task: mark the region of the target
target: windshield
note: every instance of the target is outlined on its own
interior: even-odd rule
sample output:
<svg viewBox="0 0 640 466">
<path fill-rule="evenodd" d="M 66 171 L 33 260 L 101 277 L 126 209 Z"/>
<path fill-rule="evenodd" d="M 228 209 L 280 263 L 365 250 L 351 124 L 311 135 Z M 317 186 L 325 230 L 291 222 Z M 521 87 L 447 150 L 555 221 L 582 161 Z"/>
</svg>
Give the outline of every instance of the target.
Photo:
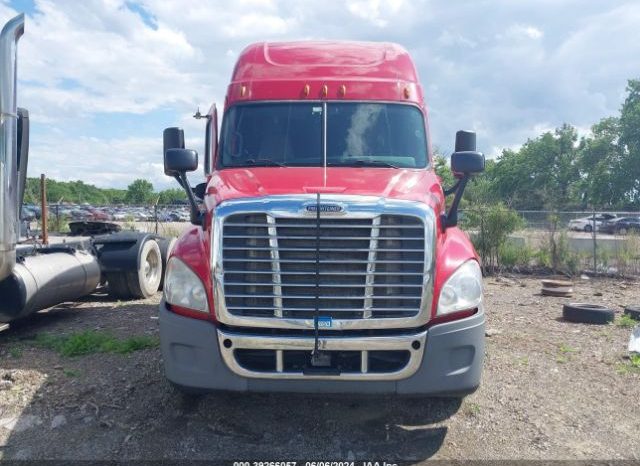
<svg viewBox="0 0 640 466">
<path fill-rule="evenodd" d="M 326 151 L 327 166 L 363 166 L 401 168 L 425 168 L 427 161 L 427 144 L 423 116 L 419 109 L 411 105 L 378 103 L 295 102 L 291 103 L 268 103 L 237 105 L 227 110 L 221 131 L 219 168 L 258 166 L 323 166 Z M 323 143 L 326 131 L 326 149 Z"/>
</svg>

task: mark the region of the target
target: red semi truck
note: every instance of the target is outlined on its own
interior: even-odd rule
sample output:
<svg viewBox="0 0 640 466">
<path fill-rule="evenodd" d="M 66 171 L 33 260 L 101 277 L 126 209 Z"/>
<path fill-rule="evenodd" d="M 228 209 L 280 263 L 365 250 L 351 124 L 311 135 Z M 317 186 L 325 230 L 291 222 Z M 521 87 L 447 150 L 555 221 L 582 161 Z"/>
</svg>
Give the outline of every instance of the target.
<svg viewBox="0 0 640 466">
<path fill-rule="evenodd" d="M 484 170 L 484 155 L 476 150 L 475 133 L 459 130 L 450 164 L 459 182 L 445 190 L 433 169 L 425 101 L 414 64 L 406 50 L 396 44 L 347 42 L 253 43 L 239 55 L 226 96 L 219 138 L 215 104 L 206 116 L 205 181 L 192 189 L 185 174 L 198 168 L 197 152 L 184 148 L 184 132 L 177 127 L 164 130 L 164 165 L 166 174 L 175 177 L 190 197 L 192 227 L 180 237 L 168 261 L 160 313 L 161 345 L 167 379 L 186 393 L 214 390 L 255 391 L 384 393 L 459 396 L 472 392 L 479 384 L 483 360 L 485 320 L 479 259 L 468 237 L 456 226 L 458 204 L 470 175 Z M 451 194 L 454 198 L 448 211 L 444 196 Z"/>
</svg>

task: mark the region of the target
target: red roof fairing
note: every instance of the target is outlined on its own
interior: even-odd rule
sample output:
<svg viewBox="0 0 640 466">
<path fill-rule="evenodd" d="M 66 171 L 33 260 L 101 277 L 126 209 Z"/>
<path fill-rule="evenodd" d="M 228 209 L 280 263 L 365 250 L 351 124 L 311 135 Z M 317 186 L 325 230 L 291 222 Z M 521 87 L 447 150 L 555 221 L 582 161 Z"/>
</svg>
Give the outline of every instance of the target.
<svg viewBox="0 0 640 466">
<path fill-rule="evenodd" d="M 397 44 L 362 42 L 302 42 L 258 43 L 250 45 L 241 52 L 228 89 L 225 106 L 242 101 L 267 100 L 313 100 L 317 99 L 366 100 L 409 102 L 424 108 L 422 92 L 414 65 L 406 50 Z M 309 93 L 304 93 L 305 85 L 309 85 Z M 326 84 L 327 90 L 326 95 L 322 89 Z"/>
</svg>

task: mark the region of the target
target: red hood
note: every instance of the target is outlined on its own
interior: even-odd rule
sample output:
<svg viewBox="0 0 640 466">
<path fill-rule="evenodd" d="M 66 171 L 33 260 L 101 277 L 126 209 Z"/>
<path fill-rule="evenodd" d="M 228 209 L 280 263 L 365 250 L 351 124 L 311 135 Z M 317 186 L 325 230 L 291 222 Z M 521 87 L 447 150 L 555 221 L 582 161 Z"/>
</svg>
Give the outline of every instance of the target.
<svg viewBox="0 0 640 466">
<path fill-rule="evenodd" d="M 443 204 L 443 196 L 439 179 L 432 170 L 391 169 L 383 168 L 328 168 L 326 184 L 324 180 L 324 169 L 320 167 L 306 168 L 290 167 L 285 168 L 275 167 L 261 167 L 257 168 L 226 169 L 215 172 L 209 182 L 207 194 L 207 205 L 210 210 L 225 200 L 250 197 L 260 197 L 272 195 L 326 193 L 353 195 L 366 195 L 423 202 L 431 206 L 436 212 L 440 212 Z"/>
</svg>

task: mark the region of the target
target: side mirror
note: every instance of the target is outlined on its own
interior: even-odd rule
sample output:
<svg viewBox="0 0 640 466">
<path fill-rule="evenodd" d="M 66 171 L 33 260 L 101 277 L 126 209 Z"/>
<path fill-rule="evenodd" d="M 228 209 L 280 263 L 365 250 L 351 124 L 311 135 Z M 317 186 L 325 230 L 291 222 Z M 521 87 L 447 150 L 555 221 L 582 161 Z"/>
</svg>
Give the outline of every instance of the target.
<svg viewBox="0 0 640 466">
<path fill-rule="evenodd" d="M 485 170 L 485 157 L 483 153 L 475 151 L 463 151 L 461 152 L 456 152 L 451 155 L 451 170 L 456 174 L 466 175 L 479 173 Z"/>
<path fill-rule="evenodd" d="M 164 159 L 164 171 L 167 176 L 174 176 L 197 170 L 198 165 L 198 153 L 194 150 L 179 148 L 170 148 L 165 152 Z"/>
<path fill-rule="evenodd" d="M 198 155 L 195 150 L 185 149 L 184 136 L 184 131 L 180 128 L 175 127 L 165 128 L 163 135 L 163 149 L 164 171 L 166 175 L 174 177 L 187 194 L 190 206 L 190 210 L 191 224 L 202 226 L 203 224 L 204 216 L 198 205 L 192 189 L 187 178 L 186 173 L 196 170 L 198 166 Z"/>
<path fill-rule="evenodd" d="M 477 151 L 476 144 L 476 136 L 475 132 L 461 130 L 456 133 L 455 151 L 451 157 L 451 169 L 458 181 L 453 187 L 444 191 L 446 195 L 455 193 L 454 198 L 448 213 L 443 215 L 442 222 L 443 228 L 456 226 L 458 222 L 458 207 L 467 183 L 471 175 L 484 171 L 485 165 L 485 158 L 483 153 Z"/>
</svg>

